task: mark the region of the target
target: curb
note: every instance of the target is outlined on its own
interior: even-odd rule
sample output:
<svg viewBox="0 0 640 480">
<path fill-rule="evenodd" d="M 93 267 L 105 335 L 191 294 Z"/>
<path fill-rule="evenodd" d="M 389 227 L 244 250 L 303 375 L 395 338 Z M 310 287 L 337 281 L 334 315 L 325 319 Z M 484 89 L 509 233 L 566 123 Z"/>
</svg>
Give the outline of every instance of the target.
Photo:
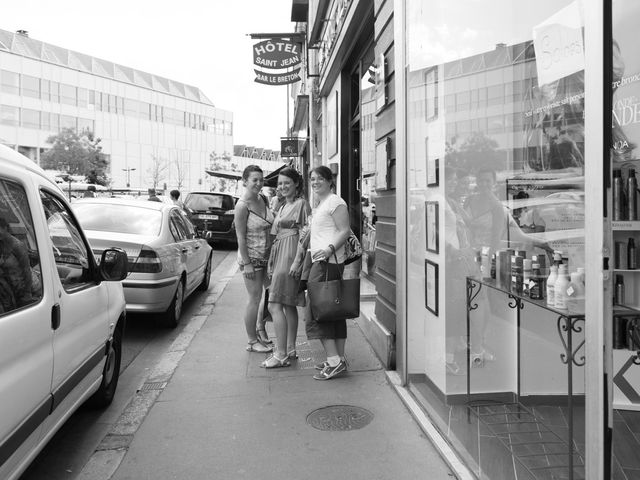
<svg viewBox="0 0 640 480">
<path fill-rule="evenodd" d="M 102 440 L 78 475 L 77 480 L 109 480 L 117 470 L 125 456 L 136 432 L 175 371 L 191 342 L 208 318 L 227 285 L 237 271 L 238 267 L 235 254 L 228 254 L 216 270 L 220 270 L 224 273 L 213 285 L 211 292 L 202 303 L 198 311 L 173 342 L 157 364 L 152 369 L 143 383 L 119 417 Z"/>
<path fill-rule="evenodd" d="M 437 429 L 408 390 L 401 385 L 400 376 L 394 371 L 385 371 L 388 383 L 390 384 L 421 429 L 434 446 L 437 451 L 454 474 L 458 480 L 475 480 L 476 477 L 461 460 L 447 441 Z"/>
</svg>

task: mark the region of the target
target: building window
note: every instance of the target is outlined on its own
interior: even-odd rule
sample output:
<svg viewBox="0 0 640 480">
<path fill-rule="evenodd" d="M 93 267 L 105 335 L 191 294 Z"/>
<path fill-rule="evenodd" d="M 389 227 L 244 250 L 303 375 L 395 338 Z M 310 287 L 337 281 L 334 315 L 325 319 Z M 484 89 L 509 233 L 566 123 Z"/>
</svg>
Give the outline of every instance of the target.
<svg viewBox="0 0 640 480">
<path fill-rule="evenodd" d="M 70 85 L 64 84 L 60 84 L 60 103 L 70 105 L 77 106 L 77 91 L 76 87 Z"/>
<path fill-rule="evenodd" d="M 34 77 L 27 75 L 22 75 L 21 82 L 21 94 L 28 97 L 35 98 L 40 98 L 40 78 Z"/>
<path fill-rule="evenodd" d="M 51 81 L 50 83 L 49 96 L 50 101 L 54 103 L 60 103 L 60 84 L 59 82 Z"/>
<path fill-rule="evenodd" d="M 76 130 L 77 124 L 76 117 L 71 116 L 67 115 L 60 115 L 60 129 L 66 129 L 64 128 L 72 129 Z"/>
<path fill-rule="evenodd" d="M 78 107 L 87 108 L 88 104 L 89 96 L 89 92 L 88 90 L 84 88 L 78 87 L 77 90 L 77 103 Z"/>
<path fill-rule="evenodd" d="M 21 111 L 20 121 L 21 119 L 21 126 L 26 128 L 39 129 L 40 127 L 40 111 L 36 110 L 29 109 L 23 108 Z"/>
<path fill-rule="evenodd" d="M 16 126 L 20 125 L 19 124 L 19 108 L 11 106 L 5 105 L 0 105 L 0 124 Z"/>
<path fill-rule="evenodd" d="M 41 112 L 41 126 L 42 130 L 48 131 L 55 132 L 59 131 L 59 115 L 54 113 L 45 112 Z"/>
<path fill-rule="evenodd" d="M 19 75 L 16 73 L 3 70 L 0 73 L 0 86 L 2 92 L 7 93 L 18 95 L 20 90 L 19 89 L 20 82 L 19 81 Z"/>
<path fill-rule="evenodd" d="M 77 124 L 78 132 L 81 133 L 91 132 L 93 133 L 95 132 L 94 125 L 94 121 L 91 119 L 82 118 L 78 118 L 77 120 Z"/>
</svg>

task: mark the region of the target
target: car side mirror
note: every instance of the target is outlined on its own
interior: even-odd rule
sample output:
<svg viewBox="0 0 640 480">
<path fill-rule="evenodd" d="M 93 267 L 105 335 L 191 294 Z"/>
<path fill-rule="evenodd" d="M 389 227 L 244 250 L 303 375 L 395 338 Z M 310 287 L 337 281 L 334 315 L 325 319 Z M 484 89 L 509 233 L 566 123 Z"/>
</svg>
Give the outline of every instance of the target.
<svg viewBox="0 0 640 480">
<path fill-rule="evenodd" d="M 107 281 L 120 281 L 125 279 L 127 275 L 128 258 L 126 252 L 120 248 L 110 247 L 112 248 L 105 249 L 102 253 L 99 269 L 101 279 Z"/>
</svg>

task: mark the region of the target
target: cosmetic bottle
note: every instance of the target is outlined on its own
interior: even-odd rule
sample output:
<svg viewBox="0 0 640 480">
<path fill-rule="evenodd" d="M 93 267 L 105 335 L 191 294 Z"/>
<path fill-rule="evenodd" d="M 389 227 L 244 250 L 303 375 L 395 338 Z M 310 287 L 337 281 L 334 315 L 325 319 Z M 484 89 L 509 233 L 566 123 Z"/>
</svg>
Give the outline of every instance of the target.
<svg viewBox="0 0 640 480">
<path fill-rule="evenodd" d="M 634 169 L 629 169 L 628 174 L 626 196 L 627 194 L 627 219 L 633 221 L 638 220 L 637 207 L 637 190 L 638 186 L 636 177 Z"/>
<path fill-rule="evenodd" d="M 624 200 L 623 183 L 621 174 L 621 170 L 615 169 L 613 172 L 613 220 L 616 221 L 625 220 L 624 213 Z"/>
<path fill-rule="evenodd" d="M 566 302 L 568 310 L 578 313 L 584 313 L 585 291 L 584 284 L 582 280 L 582 276 L 580 272 L 572 272 L 570 276 L 570 283 L 566 290 Z"/>
<path fill-rule="evenodd" d="M 481 273 L 482 279 L 487 279 L 491 278 L 491 268 L 490 247 L 482 247 L 481 252 Z"/>
<path fill-rule="evenodd" d="M 553 307 L 555 306 L 555 300 L 554 291 L 555 283 L 557 279 L 558 267 L 553 264 L 550 268 L 550 273 L 547 279 L 546 284 L 546 297 L 547 305 Z"/>
<path fill-rule="evenodd" d="M 496 279 L 496 254 L 494 253 L 495 254 L 491 254 L 491 262 L 490 273 L 491 279 Z"/>
<path fill-rule="evenodd" d="M 554 306 L 556 309 L 565 310 L 567 309 L 567 295 L 566 291 L 569 286 L 570 282 L 566 264 L 561 264 L 558 269 L 557 278 L 554 285 Z"/>
<path fill-rule="evenodd" d="M 627 269 L 633 270 L 637 268 L 637 258 L 636 249 L 635 245 L 634 238 L 629 238 L 627 245 Z"/>
<path fill-rule="evenodd" d="M 620 305 L 624 305 L 625 300 L 625 296 L 624 279 L 623 275 L 616 275 L 615 290 L 614 304 Z"/>
<path fill-rule="evenodd" d="M 531 278 L 529 282 L 529 295 L 531 299 L 536 300 L 542 300 L 544 296 L 545 283 L 543 275 L 541 274 L 540 267 L 538 263 L 532 263 L 532 271 Z"/>
<path fill-rule="evenodd" d="M 523 295 L 529 295 L 529 284 L 531 279 L 532 271 L 532 259 L 523 259 Z"/>
<path fill-rule="evenodd" d="M 523 257 L 514 254 L 511 258 L 511 291 L 517 295 L 523 295 Z"/>
</svg>

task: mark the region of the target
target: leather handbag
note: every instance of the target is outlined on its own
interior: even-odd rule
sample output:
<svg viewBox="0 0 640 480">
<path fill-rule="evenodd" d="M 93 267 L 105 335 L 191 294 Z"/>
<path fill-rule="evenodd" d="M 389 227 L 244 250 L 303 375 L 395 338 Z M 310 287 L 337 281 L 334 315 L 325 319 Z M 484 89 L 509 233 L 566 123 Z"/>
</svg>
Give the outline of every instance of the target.
<svg viewBox="0 0 640 480">
<path fill-rule="evenodd" d="M 317 282 L 308 282 L 307 287 L 312 315 L 314 320 L 319 323 L 342 320 L 350 318 L 357 318 L 360 313 L 360 278 L 346 279 L 342 279 L 344 267 L 340 273 L 340 278 L 335 280 L 328 280 L 328 269 L 325 275 L 325 280 Z"/>
</svg>

